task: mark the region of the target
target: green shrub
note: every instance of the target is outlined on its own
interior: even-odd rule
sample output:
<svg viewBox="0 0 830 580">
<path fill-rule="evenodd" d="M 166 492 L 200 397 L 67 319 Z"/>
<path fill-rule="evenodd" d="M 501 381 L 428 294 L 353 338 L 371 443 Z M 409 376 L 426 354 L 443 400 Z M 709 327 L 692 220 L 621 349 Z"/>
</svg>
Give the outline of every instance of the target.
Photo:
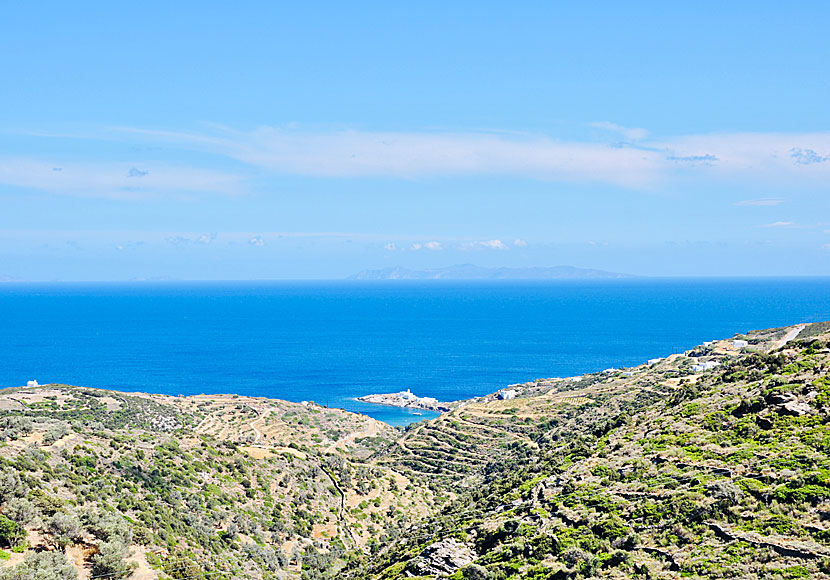
<svg viewBox="0 0 830 580">
<path fill-rule="evenodd" d="M 4 515 L 0 514 L 0 545 L 8 547 L 16 546 L 24 541 L 27 535 L 25 529 L 17 523 L 10 519 Z"/>
</svg>

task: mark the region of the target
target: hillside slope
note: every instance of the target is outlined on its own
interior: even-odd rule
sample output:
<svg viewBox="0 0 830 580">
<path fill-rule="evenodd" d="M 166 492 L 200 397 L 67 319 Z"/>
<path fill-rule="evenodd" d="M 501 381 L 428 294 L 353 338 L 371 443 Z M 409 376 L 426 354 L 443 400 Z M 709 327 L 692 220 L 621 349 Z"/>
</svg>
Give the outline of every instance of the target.
<svg viewBox="0 0 830 580">
<path fill-rule="evenodd" d="M 6 579 L 17 564 L 24 563 L 11 578 L 41 578 L 38 566 L 68 565 L 65 577 L 96 578 L 189 578 L 199 574 L 215 578 L 273 578 L 298 574 L 304 562 L 307 577 L 339 568 L 347 551 L 361 552 L 383 537 L 379 530 L 403 528 L 414 518 L 426 514 L 431 492 L 392 469 L 365 460 L 397 434 L 393 428 L 367 417 L 338 410 L 272 400 L 233 396 L 174 397 L 113 392 L 58 385 L 7 390 L 0 393 L 0 551 L 0 578 Z"/>
<path fill-rule="evenodd" d="M 392 580 L 399 578 L 556 579 L 587 577 L 632 578 L 830 578 L 830 375 L 830 325 L 822 323 L 749 333 L 636 367 L 568 378 L 542 379 L 514 387 L 516 398 L 483 397 L 462 402 L 438 418 L 399 431 L 362 415 L 268 399 L 228 396 L 171 397 L 58 386 L 0 391 L 0 579 L 107 578 L 156 579 L 342 578 Z"/>
<path fill-rule="evenodd" d="M 830 337 L 825 324 L 774 330 L 737 337 L 748 342 L 720 341 L 641 367 L 562 380 L 550 379 L 526 385 L 517 399 L 503 401 L 490 398 L 467 405 L 406 434 L 396 452 L 404 469 L 426 472 L 434 464 L 457 492 L 454 501 L 368 562 L 351 570 L 351 577 L 384 579 L 423 577 L 518 579 L 594 577 L 627 578 L 827 578 L 830 571 L 830 432 L 827 425 L 830 408 Z M 720 365 L 697 372 L 692 369 L 706 361 Z"/>
</svg>

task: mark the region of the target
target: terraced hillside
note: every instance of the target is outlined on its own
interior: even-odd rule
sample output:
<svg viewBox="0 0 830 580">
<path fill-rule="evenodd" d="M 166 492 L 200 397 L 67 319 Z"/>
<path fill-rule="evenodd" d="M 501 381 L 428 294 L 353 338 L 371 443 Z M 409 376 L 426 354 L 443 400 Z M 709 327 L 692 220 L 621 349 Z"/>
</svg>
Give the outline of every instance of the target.
<svg viewBox="0 0 830 580">
<path fill-rule="evenodd" d="M 58 386 L 0 391 L 0 580 L 208 578 L 340 578 L 363 579 L 434 578 L 506 580 L 592 578 L 830 578 L 830 325 L 825 323 L 753 332 L 635 367 L 569 378 L 542 379 L 458 404 L 449 413 L 400 431 L 366 417 L 311 405 L 236 396 L 169 397 Z"/>
<path fill-rule="evenodd" d="M 112 392 L 57 385 L 5 390 L 0 398 L 0 577 L 37 579 L 58 571 L 61 578 L 180 578 L 206 575 L 213 578 L 279 578 L 291 575 L 313 578 L 339 568 L 347 551 L 361 554 L 385 538 L 383 530 L 398 531 L 425 513 L 432 494 L 393 469 L 365 461 L 379 447 L 385 447 L 395 430 L 370 418 L 338 410 L 258 398 L 227 396 L 173 397 Z"/>
<path fill-rule="evenodd" d="M 830 328 L 818 325 L 765 331 L 703 345 L 691 352 L 641 366 L 570 379 L 550 379 L 524 385 L 517 399 L 503 401 L 490 398 L 463 407 L 404 438 L 424 442 L 456 420 L 455 430 L 498 429 L 506 435 L 492 437 L 522 444 L 522 455 L 499 452 L 488 462 L 486 453 L 477 454 L 480 473 L 449 472 L 457 481 L 455 500 L 368 562 L 349 571 L 353 578 L 487 578 L 491 579 L 605 577 L 628 578 L 827 578 L 830 571 L 830 380 Z M 719 363 L 697 373 L 692 369 L 706 361 Z M 401 461 L 411 461 L 403 451 Z"/>
</svg>

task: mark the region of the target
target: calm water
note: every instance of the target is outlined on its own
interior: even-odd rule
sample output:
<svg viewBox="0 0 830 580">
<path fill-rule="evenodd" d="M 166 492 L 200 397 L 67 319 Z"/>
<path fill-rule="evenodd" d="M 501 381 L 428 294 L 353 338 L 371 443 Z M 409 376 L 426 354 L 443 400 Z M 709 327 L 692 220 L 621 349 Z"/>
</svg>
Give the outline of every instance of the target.
<svg viewBox="0 0 830 580">
<path fill-rule="evenodd" d="M 228 393 L 312 401 L 362 412 L 397 425 L 426 417 L 403 410 L 364 404 L 352 400 L 358 395 L 411 388 L 416 394 L 450 400 L 489 393 L 510 383 L 551 376 L 566 376 L 637 363 L 748 330 L 830 318 L 830 278 L 812 279 L 658 280 L 530 283 L 356 282 L 101 284 L 0 284 L 0 387 L 23 385 L 29 379 L 132 391 L 136 390 L 173 394 Z"/>
</svg>

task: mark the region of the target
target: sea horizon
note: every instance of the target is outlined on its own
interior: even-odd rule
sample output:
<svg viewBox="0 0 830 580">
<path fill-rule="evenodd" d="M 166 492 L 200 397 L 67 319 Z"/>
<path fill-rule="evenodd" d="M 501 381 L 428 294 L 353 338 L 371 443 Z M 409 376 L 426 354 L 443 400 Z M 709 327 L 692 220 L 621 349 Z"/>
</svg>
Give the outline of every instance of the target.
<svg viewBox="0 0 830 580">
<path fill-rule="evenodd" d="M 15 283 L 0 285 L 0 331 L 4 335 L 0 363 L 0 387 L 20 386 L 30 379 L 106 389 L 180 395 L 227 393 L 315 403 L 360 412 L 396 425 L 430 416 L 353 400 L 362 395 L 412 390 L 415 394 L 450 401 L 485 395 L 510 384 L 551 377 L 580 375 L 613 367 L 630 366 L 750 330 L 830 319 L 830 278 L 741 278 L 727 279 L 676 278 L 608 280 L 243 281 Z"/>
</svg>

